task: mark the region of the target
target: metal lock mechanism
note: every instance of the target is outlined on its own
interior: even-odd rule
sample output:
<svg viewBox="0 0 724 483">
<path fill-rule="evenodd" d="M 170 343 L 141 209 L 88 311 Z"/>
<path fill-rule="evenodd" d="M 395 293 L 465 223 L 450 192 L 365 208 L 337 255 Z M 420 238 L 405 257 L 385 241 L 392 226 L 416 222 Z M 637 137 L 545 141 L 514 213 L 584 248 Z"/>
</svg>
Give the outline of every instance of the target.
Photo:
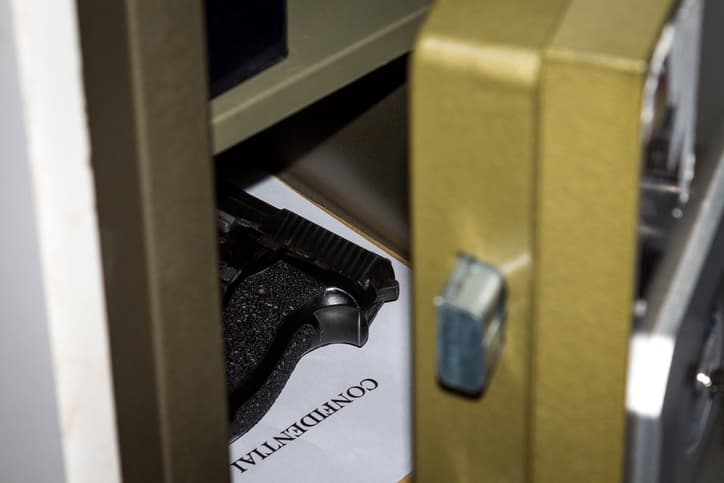
<svg viewBox="0 0 724 483">
<path fill-rule="evenodd" d="M 437 326 L 437 373 L 440 384 L 446 388 L 473 397 L 481 396 L 488 384 L 494 368 L 505 341 L 505 331 L 506 295 L 504 278 L 496 268 L 461 253 L 457 258 L 455 266 L 440 296 L 435 299 Z"/>
</svg>

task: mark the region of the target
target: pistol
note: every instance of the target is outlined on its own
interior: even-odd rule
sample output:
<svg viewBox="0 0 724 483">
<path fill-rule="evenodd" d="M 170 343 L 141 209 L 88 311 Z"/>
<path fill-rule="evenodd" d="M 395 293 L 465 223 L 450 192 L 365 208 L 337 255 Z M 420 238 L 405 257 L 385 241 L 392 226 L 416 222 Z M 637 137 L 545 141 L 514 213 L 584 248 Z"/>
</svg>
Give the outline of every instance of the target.
<svg viewBox="0 0 724 483">
<path fill-rule="evenodd" d="M 220 193 L 217 222 L 219 253 L 219 274 L 223 304 L 223 326 L 226 363 L 226 380 L 229 408 L 230 440 L 235 440 L 256 424 L 274 403 L 301 358 L 312 350 L 329 344 L 340 343 L 362 347 L 368 339 L 369 327 L 381 306 L 398 298 L 399 289 L 390 260 L 373 253 L 285 209 L 278 209 L 235 187 L 227 187 Z"/>
</svg>

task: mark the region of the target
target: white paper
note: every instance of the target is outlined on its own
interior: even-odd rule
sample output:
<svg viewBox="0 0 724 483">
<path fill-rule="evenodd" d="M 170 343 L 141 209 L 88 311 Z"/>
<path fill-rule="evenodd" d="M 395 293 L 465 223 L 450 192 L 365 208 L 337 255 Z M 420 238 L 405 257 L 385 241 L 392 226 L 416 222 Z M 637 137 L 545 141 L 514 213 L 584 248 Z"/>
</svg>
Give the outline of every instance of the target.
<svg viewBox="0 0 724 483">
<path fill-rule="evenodd" d="M 368 341 L 363 348 L 337 344 L 317 349 L 302 358 L 276 402 L 258 424 L 230 446 L 230 462 L 239 466 L 231 466 L 232 482 L 240 483 L 292 481 L 296 482 L 395 483 L 412 472 L 411 446 L 410 365 L 410 269 L 275 178 L 270 177 L 247 189 L 250 193 L 279 208 L 286 208 L 374 252 L 391 259 L 400 288 L 399 299 L 382 307 L 371 326 Z M 331 406 L 340 409 L 280 448 L 273 438 L 314 409 L 364 380 L 363 386 L 371 390 L 356 399 L 343 395 L 353 403 Z M 360 395 L 360 389 L 351 389 L 352 395 Z M 286 433 L 300 434 L 298 430 L 291 430 Z"/>
</svg>

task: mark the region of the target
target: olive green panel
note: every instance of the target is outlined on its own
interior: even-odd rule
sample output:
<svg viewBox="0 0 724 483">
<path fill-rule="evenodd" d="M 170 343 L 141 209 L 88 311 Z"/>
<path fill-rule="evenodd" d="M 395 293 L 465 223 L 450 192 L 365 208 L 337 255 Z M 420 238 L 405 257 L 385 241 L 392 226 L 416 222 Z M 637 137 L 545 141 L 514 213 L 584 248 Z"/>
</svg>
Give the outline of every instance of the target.
<svg viewBox="0 0 724 483">
<path fill-rule="evenodd" d="M 286 59 L 211 100 L 214 153 L 219 153 L 401 55 L 409 51 L 420 24 L 432 0 L 293 0 L 287 2 L 287 17 L 289 51 Z"/>
<path fill-rule="evenodd" d="M 641 166 L 641 101 L 648 60 L 671 5 L 669 0 L 610 1 L 573 0 L 545 56 L 541 108 L 541 140 L 537 218 L 534 352 L 533 443 L 533 481 L 537 483 L 610 483 L 622 480 L 625 445 L 625 397 L 626 363 L 631 326 L 637 262 L 637 225 L 639 217 L 639 181 Z"/>
<path fill-rule="evenodd" d="M 475 482 L 488 481 L 518 483 L 528 481 L 531 314 L 531 293 L 537 135 L 538 88 L 542 48 L 551 37 L 567 1 L 445 0 L 437 2 L 417 39 L 411 67 L 411 174 L 412 255 L 414 271 L 414 426 L 416 482 Z M 457 253 L 461 251 L 493 264 L 504 273 L 508 291 L 507 342 L 487 392 L 480 398 L 470 399 L 443 390 L 436 381 L 434 297 L 439 294 L 451 270 Z"/>
<path fill-rule="evenodd" d="M 101 236 L 122 472 L 125 483 L 166 482 L 225 482 L 229 476 L 225 398 L 219 300 L 216 270 L 213 193 L 209 139 L 201 0 L 78 0 L 86 95 Z"/>
</svg>

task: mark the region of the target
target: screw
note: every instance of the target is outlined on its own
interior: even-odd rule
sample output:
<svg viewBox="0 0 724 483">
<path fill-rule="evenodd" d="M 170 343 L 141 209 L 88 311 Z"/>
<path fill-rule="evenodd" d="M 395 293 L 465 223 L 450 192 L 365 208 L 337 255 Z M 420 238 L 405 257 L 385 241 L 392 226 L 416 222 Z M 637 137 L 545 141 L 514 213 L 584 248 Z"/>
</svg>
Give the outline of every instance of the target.
<svg viewBox="0 0 724 483">
<path fill-rule="evenodd" d="M 697 373 L 696 380 L 699 385 L 711 393 L 715 394 L 717 393 L 724 392 L 724 368 L 718 368 L 709 373 L 701 372 Z"/>
</svg>

